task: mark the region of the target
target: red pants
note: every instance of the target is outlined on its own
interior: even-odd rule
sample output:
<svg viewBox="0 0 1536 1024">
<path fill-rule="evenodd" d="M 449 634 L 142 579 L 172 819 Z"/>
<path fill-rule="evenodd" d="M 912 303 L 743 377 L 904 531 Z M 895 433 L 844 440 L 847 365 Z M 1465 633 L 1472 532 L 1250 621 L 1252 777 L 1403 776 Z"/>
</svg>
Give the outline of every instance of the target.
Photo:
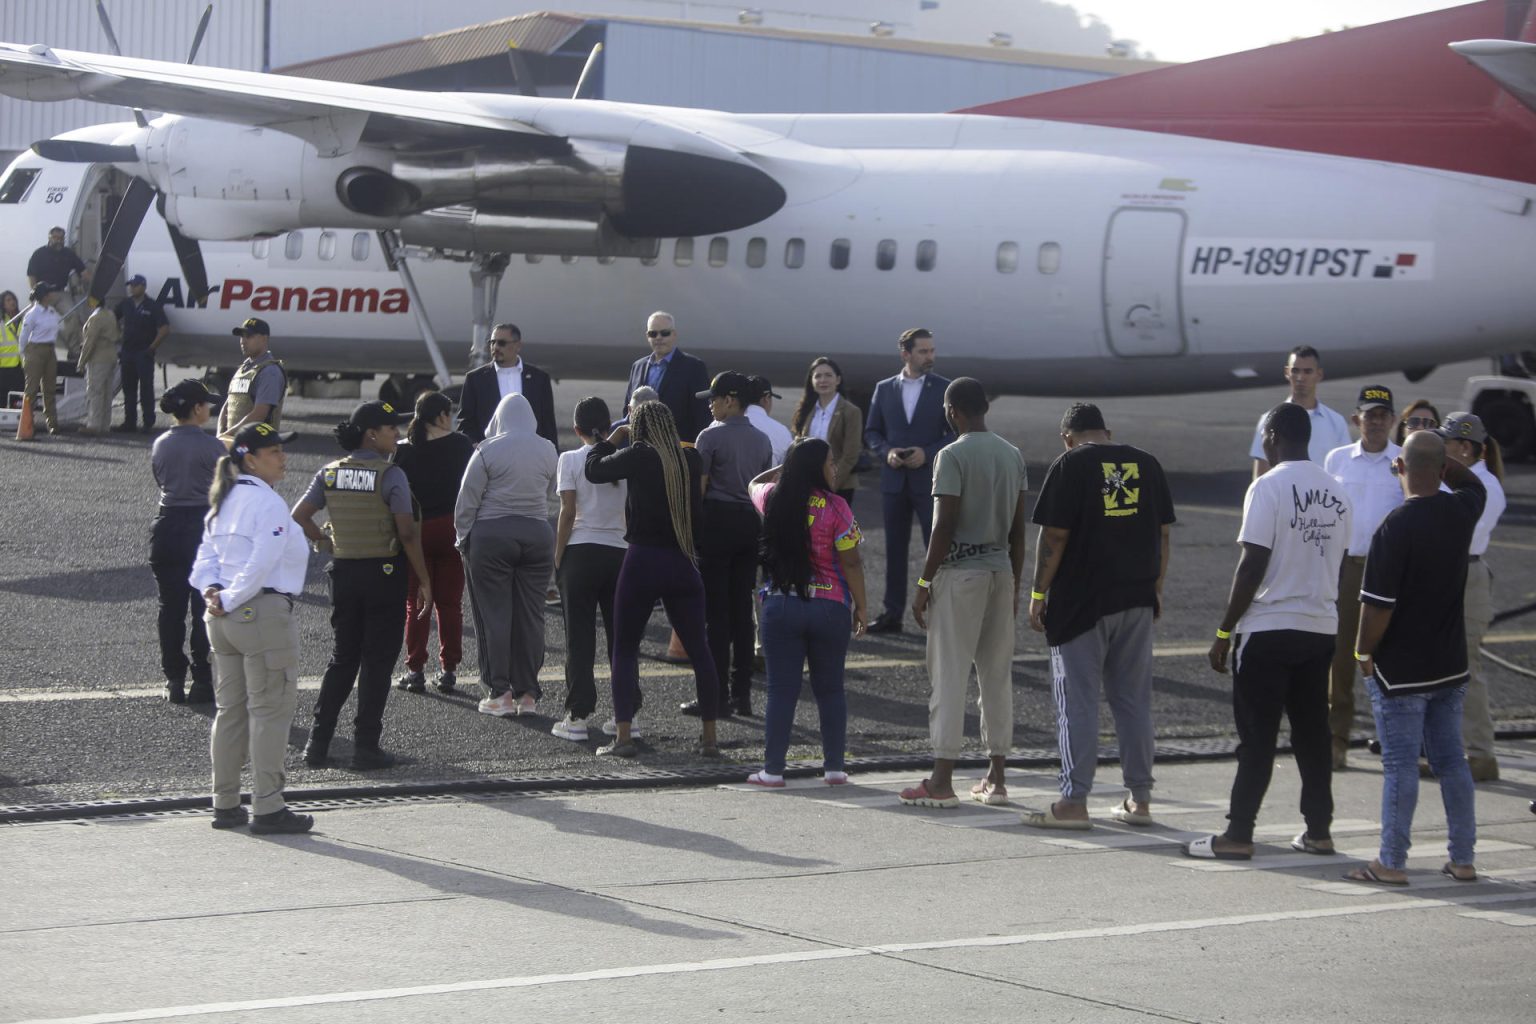
<svg viewBox="0 0 1536 1024">
<path fill-rule="evenodd" d="M 443 671 L 453 671 L 462 661 L 462 606 L 465 578 L 462 561 L 454 545 L 455 535 L 452 514 L 425 519 L 421 525 L 423 555 L 429 575 L 438 628 L 440 665 Z M 418 617 L 417 578 L 413 569 L 409 574 L 406 638 L 406 666 L 409 671 L 423 671 L 427 660 L 427 646 L 431 624 L 431 615 Z"/>
</svg>

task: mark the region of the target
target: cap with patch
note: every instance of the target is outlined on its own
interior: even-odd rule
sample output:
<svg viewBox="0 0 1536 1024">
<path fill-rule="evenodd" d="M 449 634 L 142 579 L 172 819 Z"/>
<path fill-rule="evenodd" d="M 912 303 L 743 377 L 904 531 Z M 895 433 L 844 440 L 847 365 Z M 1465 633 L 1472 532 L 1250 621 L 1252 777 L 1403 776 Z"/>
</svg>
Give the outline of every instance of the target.
<svg viewBox="0 0 1536 1024">
<path fill-rule="evenodd" d="M 1465 411 L 1451 413 L 1436 431 L 1442 438 L 1462 440 L 1483 444 L 1487 441 L 1488 433 L 1479 416 Z"/>
<path fill-rule="evenodd" d="M 171 387 L 164 394 L 193 404 L 200 403 L 219 404 L 222 400 L 222 396 L 209 390 L 202 381 L 194 378 L 186 378 Z"/>
<path fill-rule="evenodd" d="M 750 379 L 753 387 L 752 401 L 760 401 L 765 397 L 771 396 L 776 399 L 782 399 L 782 395 L 774 391 L 769 379 L 760 375 L 751 375 Z"/>
<path fill-rule="evenodd" d="M 250 334 L 256 334 L 270 336 L 271 332 L 270 327 L 265 320 L 253 317 L 246 320 L 232 331 L 233 336 L 242 336 Z"/>
<path fill-rule="evenodd" d="M 298 435 L 294 431 L 280 431 L 266 423 L 257 423 L 245 427 L 235 434 L 231 447 L 231 454 L 238 458 L 263 449 L 289 443 Z"/>
<path fill-rule="evenodd" d="M 716 397 L 733 397 L 745 403 L 752 400 L 755 393 L 752 378 L 737 371 L 723 371 L 714 377 L 709 389 L 697 392 L 695 397 L 701 399 Z"/>
<path fill-rule="evenodd" d="M 143 286 L 147 285 L 147 280 L 143 274 L 135 274 L 127 279 L 126 284 L 130 286 L 136 285 Z"/>
<path fill-rule="evenodd" d="M 1392 391 L 1384 385 L 1367 385 L 1360 390 L 1357 405 L 1357 410 L 1362 411 L 1374 408 L 1383 408 L 1390 412 L 1394 411 Z"/>
<path fill-rule="evenodd" d="M 390 425 L 400 426 L 409 422 L 413 414 L 397 412 L 391 404 L 381 401 L 364 402 L 355 408 L 349 418 L 350 423 L 365 430 Z"/>
</svg>

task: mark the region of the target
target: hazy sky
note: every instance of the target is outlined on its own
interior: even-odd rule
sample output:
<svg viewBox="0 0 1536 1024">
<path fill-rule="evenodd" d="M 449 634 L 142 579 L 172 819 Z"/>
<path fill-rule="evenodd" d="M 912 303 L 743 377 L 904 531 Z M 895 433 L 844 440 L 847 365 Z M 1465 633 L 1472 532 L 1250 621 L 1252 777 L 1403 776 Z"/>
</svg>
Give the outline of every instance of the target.
<svg viewBox="0 0 1536 1024">
<path fill-rule="evenodd" d="M 1080 13 L 1096 15 L 1113 29 L 1116 38 L 1136 40 L 1143 51 L 1151 51 L 1161 60 L 1190 61 L 1316 34 L 1325 29 L 1369 24 L 1458 5 L 1452 0 L 1236 0 L 1070 0 Z"/>
</svg>

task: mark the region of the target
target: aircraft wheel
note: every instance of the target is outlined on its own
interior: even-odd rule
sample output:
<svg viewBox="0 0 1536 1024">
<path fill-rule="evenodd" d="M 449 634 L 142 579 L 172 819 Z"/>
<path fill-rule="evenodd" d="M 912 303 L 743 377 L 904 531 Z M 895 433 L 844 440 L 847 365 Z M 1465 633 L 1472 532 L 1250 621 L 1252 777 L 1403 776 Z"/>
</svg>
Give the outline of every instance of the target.
<svg viewBox="0 0 1536 1024">
<path fill-rule="evenodd" d="M 1489 432 L 1498 442 L 1507 461 L 1518 461 L 1530 457 L 1536 450 L 1536 421 L 1530 405 L 1513 398 L 1499 397 L 1482 404 L 1478 414 Z"/>
</svg>

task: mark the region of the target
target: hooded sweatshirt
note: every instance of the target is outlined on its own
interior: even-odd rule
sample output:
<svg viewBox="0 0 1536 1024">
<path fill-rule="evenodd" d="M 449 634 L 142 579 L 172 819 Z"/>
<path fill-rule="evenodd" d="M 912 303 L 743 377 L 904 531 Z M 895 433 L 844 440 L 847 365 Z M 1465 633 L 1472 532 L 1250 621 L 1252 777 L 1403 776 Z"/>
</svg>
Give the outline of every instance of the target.
<svg viewBox="0 0 1536 1024">
<path fill-rule="evenodd" d="M 546 520 L 549 514 L 548 499 L 558 466 L 558 455 L 554 444 L 537 434 L 536 416 L 527 400 L 518 392 L 501 399 L 487 429 L 485 440 L 480 443 L 466 468 L 454 512 L 455 535 L 460 546 L 466 541 L 476 521 L 515 516 Z"/>
</svg>

